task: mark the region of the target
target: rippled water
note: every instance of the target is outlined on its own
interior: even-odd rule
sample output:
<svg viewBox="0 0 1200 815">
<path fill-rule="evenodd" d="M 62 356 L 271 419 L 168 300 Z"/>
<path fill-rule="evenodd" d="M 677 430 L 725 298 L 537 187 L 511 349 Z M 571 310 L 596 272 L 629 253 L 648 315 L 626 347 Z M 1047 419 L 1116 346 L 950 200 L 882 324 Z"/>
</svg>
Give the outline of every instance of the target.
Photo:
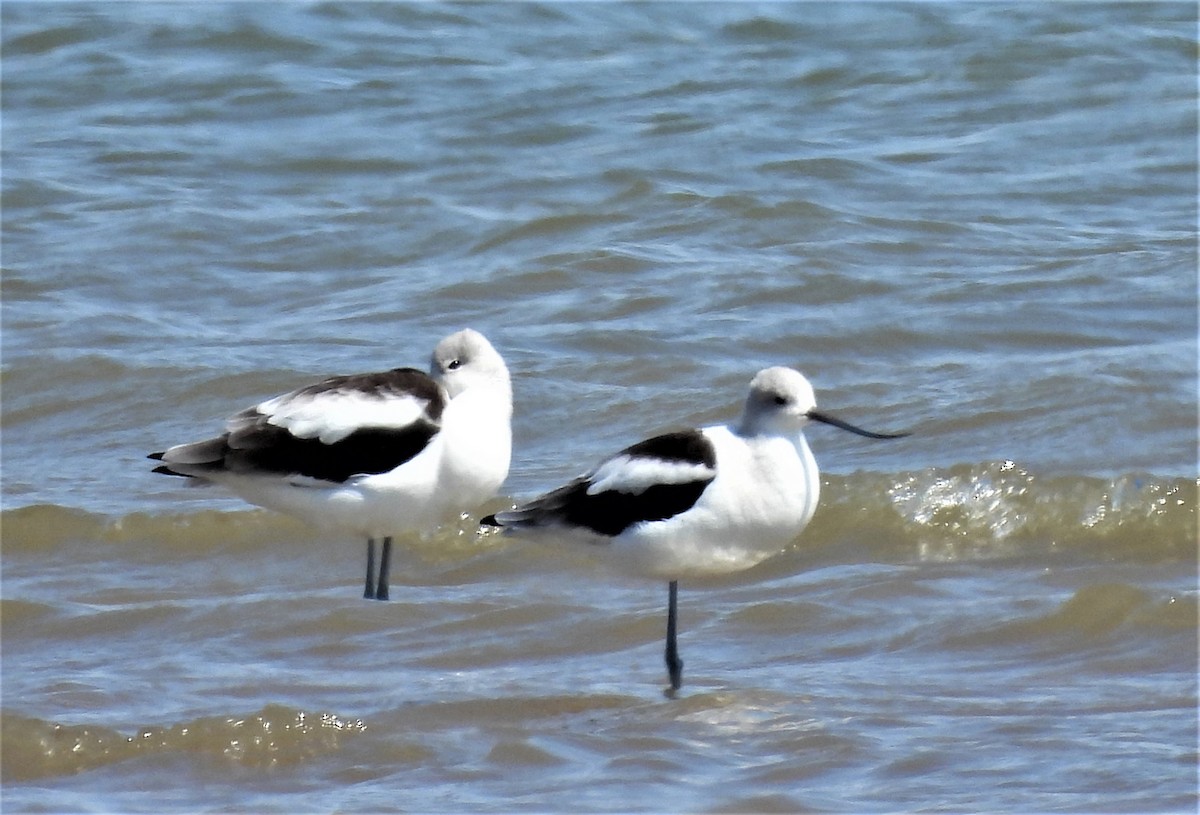
<svg viewBox="0 0 1200 815">
<path fill-rule="evenodd" d="M 1196 8 L 1191 4 L 934 5 L 912 4 L 7 4 L 0 7 L 3 30 L 3 657 L 0 767 L 5 811 L 794 811 L 798 810 L 1191 811 L 1197 807 L 1197 323 Z M 513 369 L 516 397 L 514 470 L 491 510 L 554 485 L 646 433 L 733 417 L 756 369 L 791 364 L 812 378 L 823 408 L 874 429 L 913 428 L 912 438 L 879 444 L 818 427 L 808 434 L 826 481 L 815 521 L 791 549 L 748 573 L 681 587 L 684 692 L 665 699 L 661 645 L 666 589 L 601 572 L 579 552 L 478 534 L 472 520 L 402 548 L 390 604 L 360 600 L 361 541 L 333 540 L 288 520 L 150 474 L 144 453 L 212 431 L 235 409 L 326 374 L 423 363 L 438 338 L 466 324 L 487 333 Z"/>
</svg>

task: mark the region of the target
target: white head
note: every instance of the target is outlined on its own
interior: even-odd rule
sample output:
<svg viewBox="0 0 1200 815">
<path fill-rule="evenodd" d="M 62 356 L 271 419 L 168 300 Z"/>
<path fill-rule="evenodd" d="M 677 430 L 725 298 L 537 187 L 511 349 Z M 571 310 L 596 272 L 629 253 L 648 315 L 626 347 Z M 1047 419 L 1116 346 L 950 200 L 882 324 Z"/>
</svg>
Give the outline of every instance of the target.
<svg viewBox="0 0 1200 815">
<path fill-rule="evenodd" d="M 797 433 L 810 421 L 825 423 L 868 438 L 885 439 L 904 437 L 909 433 L 886 434 L 868 431 L 818 410 L 812 386 L 802 374 L 787 367 L 773 367 L 762 370 L 753 378 L 738 432 L 747 436 L 768 434 L 789 435 Z"/>
<path fill-rule="evenodd" d="M 511 384 L 508 370 L 503 359 L 483 335 L 471 329 L 465 329 L 446 337 L 438 343 L 432 355 L 430 367 L 431 376 L 443 386 L 451 399 L 469 389 L 477 387 L 485 387 L 500 391 L 511 399 Z"/>
<path fill-rule="evenodd" d="M 779 434 L 792 434 L 802 429 L 809 420 L 809 412 L 816 407 L 815 396 L 812 386 L 804 376 L 795 370 L 784 367 L 773 367 L 762 370 L 752 379 L 739 430 L 744 435 Z"/>
</svg>

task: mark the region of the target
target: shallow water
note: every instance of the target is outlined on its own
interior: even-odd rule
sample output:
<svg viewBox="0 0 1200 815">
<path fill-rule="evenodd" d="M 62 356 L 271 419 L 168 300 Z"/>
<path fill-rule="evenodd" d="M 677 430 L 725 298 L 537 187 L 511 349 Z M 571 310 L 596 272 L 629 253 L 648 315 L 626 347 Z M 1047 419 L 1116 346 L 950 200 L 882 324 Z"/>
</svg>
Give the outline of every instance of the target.
<svg viewBox="0 0 1200 815">
<path fill-rule="evenodd" d="M 3 4 L 3 31 L 3 651 L 2 792 L 5 811 L 801 811 L 1193 811 L 1197 805 L 1196 11 L 1193 5 L 687 5 Z M 733 418 L 755 370 L 792 364 L 813 379 L 823 408 L 871 429 L 914 429 L 912 438 L 885 444 L 818 427 L 807 433 L 824 475 L 815 521 L 789 550 L 744 574 L 680 587 L 684 690 L 666 699 L 661 651 L 666 588 L 601 572 L 581 552 L 478 534 L 473 520 L 402 546 L 390 604 L 361 600 L 362 546 L 150 473 L 144 453 L 212 432 L 235 409 L 326 374 L 423 363 L 438 338 L 466 324 L 487 333 L 513 370 L 516 398 L 514 471 L 489 511 L 552 486 L 648 432 Z"/>
</svg>

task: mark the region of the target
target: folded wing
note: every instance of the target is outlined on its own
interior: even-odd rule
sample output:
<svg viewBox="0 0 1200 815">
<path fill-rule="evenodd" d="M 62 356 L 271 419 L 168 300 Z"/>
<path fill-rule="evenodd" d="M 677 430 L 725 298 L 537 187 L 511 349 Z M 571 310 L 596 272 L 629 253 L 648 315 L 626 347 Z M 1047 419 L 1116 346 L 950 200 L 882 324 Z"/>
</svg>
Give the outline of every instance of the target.
<svg viewBox="0 0 1200 815">
<path fill-rule="evenodd" d="M 631 446 L 606 460 L 590 473 L 513 510 L 498 513 L 483 520 L 485 524 L 521 528 L 550 527 L 571 527 L 584 529 L 601 536 L 614 537 L 637 523 L 665 520 L 691 508 L 716 476 L 716 458 L 712 443 L 700 431 L 692 430 L 658 436 Z"/>
<path fill-rule="evenodd" d="M 446 398 L 443 389 L 425 373 L 408 367 L 380 373 L 335 377 L 263 402 L 231 417 L 222 436 L 175 447 L 150 456 L 164 462 L 155 472 L 204 478 L 223 472 L 252 475 L 300 476 L 339 484 L 354 476 L 389 472 L 419 454 L 438 433 Z"/>
</svg>

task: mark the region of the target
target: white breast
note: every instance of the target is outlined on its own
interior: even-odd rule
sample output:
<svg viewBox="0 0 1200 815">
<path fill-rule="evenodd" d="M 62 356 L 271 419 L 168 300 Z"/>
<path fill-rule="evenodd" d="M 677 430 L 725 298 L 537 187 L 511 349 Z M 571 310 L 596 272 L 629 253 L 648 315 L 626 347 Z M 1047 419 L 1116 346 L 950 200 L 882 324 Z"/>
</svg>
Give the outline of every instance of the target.
<svg viewBox="0 0 1200 815">
<path fill-rule="evenodd" d="M 702 430 L 715 447 L 718 475 L 691 509 L 670 519 L 636 525 L 612 541 L 614 564 L 628 572 L 665 579 L 745 570 L 787 547 L 800 533 L 814 514 L 819 496 L 819 477 L 816 464 L 803 437 L 760 436 L 743 439 L 722 426 Z"/>
</svg>

